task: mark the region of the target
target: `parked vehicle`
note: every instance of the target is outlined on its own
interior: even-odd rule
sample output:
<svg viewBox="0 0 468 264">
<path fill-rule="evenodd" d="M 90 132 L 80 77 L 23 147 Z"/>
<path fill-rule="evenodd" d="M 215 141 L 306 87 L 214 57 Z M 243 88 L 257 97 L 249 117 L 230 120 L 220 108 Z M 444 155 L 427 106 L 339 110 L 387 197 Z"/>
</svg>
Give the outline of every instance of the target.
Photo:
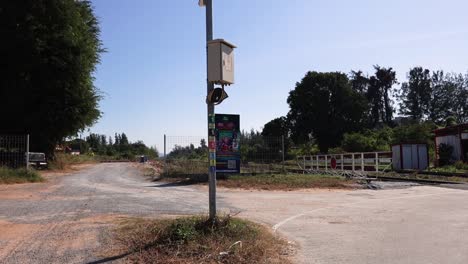
<svg viewBox="0 0 468 264">
<path fill-rule="evenodd" d="M 45 154 L 43 153 L 34 152 L 30 152 L 29 155 L 29 165 L 37 169 L 47 168 L 48 165 Z"/>
</svg>

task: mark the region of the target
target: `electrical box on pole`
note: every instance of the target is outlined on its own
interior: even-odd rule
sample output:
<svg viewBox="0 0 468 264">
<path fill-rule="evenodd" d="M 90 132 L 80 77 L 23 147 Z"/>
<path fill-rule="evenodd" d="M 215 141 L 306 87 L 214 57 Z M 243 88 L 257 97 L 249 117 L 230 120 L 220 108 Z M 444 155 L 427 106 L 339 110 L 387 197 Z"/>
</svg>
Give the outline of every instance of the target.
<svg viewBox="0 0 468 264">
<path fill-rule="evenodd" d="M 208 81 L 214 84 L 229 85 L 234 84 L 234 49 L 236 46 L 222 39 L 217 39 L 208 42 Z"/>
</svg>

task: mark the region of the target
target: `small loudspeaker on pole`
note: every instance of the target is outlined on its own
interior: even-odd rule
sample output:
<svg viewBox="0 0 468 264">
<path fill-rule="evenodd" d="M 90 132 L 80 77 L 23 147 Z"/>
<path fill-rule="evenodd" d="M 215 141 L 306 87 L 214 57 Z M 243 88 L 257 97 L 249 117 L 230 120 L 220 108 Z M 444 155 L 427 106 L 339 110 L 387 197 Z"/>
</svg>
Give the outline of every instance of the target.
<svg viewBox="0 0 468 264">
<path fill-rule="evenodd" d="M 228 98 L 228 94 L 226 93 L 224 89 L 224 85 L 223 84 L 221 88 L 219 87 L 212 90 L 208 95 L 206 101 L 209 105 L 210 104 L 218 105 L 227 98 Z"/>
</svg>

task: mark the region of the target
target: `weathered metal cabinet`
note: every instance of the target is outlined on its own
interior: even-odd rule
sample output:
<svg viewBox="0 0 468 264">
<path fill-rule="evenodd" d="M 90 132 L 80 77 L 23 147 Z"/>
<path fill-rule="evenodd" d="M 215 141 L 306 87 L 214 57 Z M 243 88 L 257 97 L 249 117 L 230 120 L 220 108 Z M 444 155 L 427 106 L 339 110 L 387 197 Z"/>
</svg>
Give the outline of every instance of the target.
<svg viewBox="0 0 468 264">
<path fill-rule="evenodd" d="M 229 85 L 234 84 L 234 48 L 237 48 L 232 44 L 227 42 L 222 39 L 216 39 L 208 42 L 208 81 L 212 83 L 218 84 Z"/>
</svg>

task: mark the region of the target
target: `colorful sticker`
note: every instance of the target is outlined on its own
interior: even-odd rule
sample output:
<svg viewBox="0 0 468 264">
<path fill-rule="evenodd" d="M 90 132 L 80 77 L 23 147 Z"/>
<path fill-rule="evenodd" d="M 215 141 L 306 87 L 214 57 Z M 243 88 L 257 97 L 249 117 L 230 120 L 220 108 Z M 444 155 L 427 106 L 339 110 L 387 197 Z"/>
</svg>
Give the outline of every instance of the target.
<svg viewBox="0 0 468 264">
<path fill-rule="evenodd" d="M 216 158 L 216 152 L 210 152 L 209 155 L 210 160 L 215 160 Z"/>
<path fill-rule="evenodd" d="M 215 115 L 214 114 L 210 114 L 208 117 L 208 123 L 215 123 Z"/>
<path fill-rule="evenodd" d="M 208 144 L 209 149 L 217 150 L 216 149 L 216 142 L 214 141 L 210 141 Z"/>
</svg>

